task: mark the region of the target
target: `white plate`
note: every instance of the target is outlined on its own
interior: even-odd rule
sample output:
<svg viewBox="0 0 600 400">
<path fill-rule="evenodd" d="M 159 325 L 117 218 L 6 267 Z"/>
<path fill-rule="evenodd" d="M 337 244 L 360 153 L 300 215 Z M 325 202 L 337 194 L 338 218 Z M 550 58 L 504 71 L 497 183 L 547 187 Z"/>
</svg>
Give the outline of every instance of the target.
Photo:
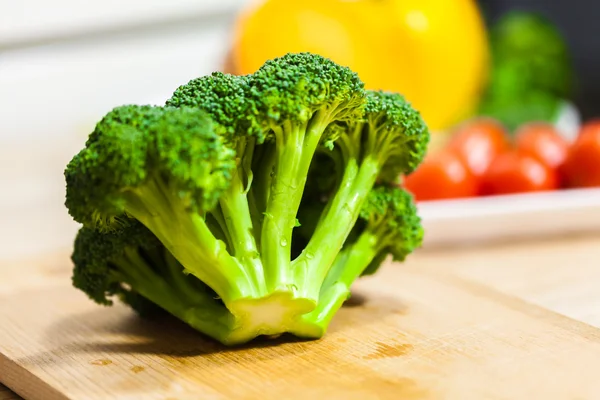
<svg viewBox="0 0 600 400">
<path fill-rule="evenodd" d="M 600 233 L 600 189 L 579 189 L 550 192 L 499 196 L 451 200 L 419 202 L 418 207 L 426 231 L 424 247 L 463 245 L 479 244 L 483 242 L 499 241 L 555 235 L 569 235 L 594 232 Z"/>
</svg>

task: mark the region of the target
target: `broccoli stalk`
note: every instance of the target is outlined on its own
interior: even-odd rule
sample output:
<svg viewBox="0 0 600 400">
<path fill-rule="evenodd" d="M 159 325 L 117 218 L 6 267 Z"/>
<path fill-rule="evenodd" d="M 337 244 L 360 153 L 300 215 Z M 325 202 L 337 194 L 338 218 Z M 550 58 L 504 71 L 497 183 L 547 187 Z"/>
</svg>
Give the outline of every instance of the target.
<svg viewBox="0 0 600 400">
<path fill-rule="evenodd" d="M 364 85 L 355 73 L 328 60 L 309 54 L 294 54 L 266 62 L 250 79 L 252 87 L 251 96 L 260 115 L 260 119 L 270 132 L 270 138 L 274 143 L 267 155 L 267 167 L 261 169 L 259 189 L 269 188 L 261 231 L 261 250 L 263 263 L 266 269 L 267 283 L 270 290 L 287 290 L 298 285 L 305 271 L 291 267 L 292 232 L 296 225 L 296 218 L 306 182 L 308 171 L 318 146 L 329 139 L 323 136 L 327 127 L 334 121 L 353 120 L 360 117 L 364 101 Z M 317 298 L 309 298 L 311 302 L 317 303 Z"/>
<path fill-rule="evenodd" d="M 350 253 L 345 262 L 343 269 L 332 272 L 334 276 L 349 287 L 359 276 L 374 274 L 387 254 L 391 254 L 394 261 L 404 261 L 406 257 L 421 245 L 424 233 L 412 195 L 398 187 L 386 185 L 379 185 L 372 190 L 361 210 L 360 217 L 366 225 L 361 231 L 356 240 L 351 242 L 342 252 Z"/>
<path fill-rule="evenodd" d="M 307 281 L 302 287 L 307 291 L 302 294 L 307 297 L 318 297 L 323 280 L 359 216 L 362 205 L 377 180 L 413 171 L 422 160 L 428 141 L 428 132 L 419 114 L 400 95 L 369 91 L 367 97 L 366 112 L 362 121 L 347 123 L 345 128 L 336 128 L 337 139 L 334 144 L 339 146 L 344 169 L 338 189 L 327 205 L 305 250 L 293 263 L 292 268 L 306 271 L 304 277 Z"/>
<path fill-rule="evenodd" d="M 251 103 L 246 100 L 246 94 L 248 90 L 248 83 L 246 78 L 216 72 L 211 75 L 195 79 L 178 88 L 166 103 L 167 107 L 192 107 L 200 109 L 207 113 L 215 123 L 215 129 L 224 140 L 235 152 L 235 168 L 231 169 L 230 184 L 219 197 L 219 204 L 209 212 L 215 216 L 226 233 L 232 254 L 246 267 L 256 283 L 257 294 L 267 294 L 265 283 L 263 269 L 256 237 L 257 230 L 258 212 L 254 206 L 251 213 L 248 191 L 253 179 L 253 175 L 251 166 L 256 142 L 264 142 L 264 132 L 256 119 L 252 117 L 250 107 Z"/>
<path fill-rule="evenodd" d="M 252 75 L 238 77 L 219 73 L 193 80 L 178 88 L 163 107 L 127 105 L 113 109 L 97 125 L 84 147 L 70 162 L 65 172 L 67 187 L 66 205 L 72 217 L 83 225 L 84 245 L 76 244 L 74 277 L 75 285 L 101 304 L 109 295 L 119 295 L 132 306 L 147 300 L 227 345 L 244 343 L 260 335 L 278 335 L 286 332 L 306 338 L 319 338 L 347 295 L 352 281 L 372 265 L 377 265 L 395 248 L 391 242 L 404 232 L 404 225 L 389 234 L 382 228 L 368 228 L 355 240 L 359 219 L 371 197 L 384 198 L 373 188 L 376 182 L 389 182 L 402 173 L 413 171 L 423 158 L 430 135 L 419 114 L 400 95 L 368 91 L 355 73 L 322 57 L 302 52 L 271 60 Z M 124 239 L 135 224 L 146 227 L 149 242 L 161 244 L 152 248 L 152 258 L 139 241 L 132 243 Z M 92 240 L 119 242 L 114 251 L 95 251 Z M 378 211 L 377 227 L 397 217 L 392 211 Z M 392 196 L 382 201 L 396 211 L 401 201 Z M 95 265 L 103 265 L 101 274 L 93 274 Z M 94 262 L 81 261 L 87 252 Z M 407 208 L 401 212 L 412 216 L 413 209 Z M 327 202 L 320 199 L 326 191 Z"/>
<path fill-rule="evenodd" d="M 406 257 L 421 245 L 424 232 L 412 196 L 407 192 L 397 187 L 389 185 L 379 185 L 369 192 L 359 212 L 360 224 L 355 224 L 352 232 L 329 270 L 321 289 L 318 307 L 313 311 L 302 318 L 315 330 L 314 334 L 322 334 L 341 305 L 350 294 L 351 285 L 361 276 L 374 274 L 388 255 L 391 254 L 394 261 L 404 261 Z"/>
<path fill-rule="evenodd" d="M 230 150 L 222 144 L 219 136 L 213 131 L 211 121 L 201 111 L 190 109 L 163 108 L 131 105 L 115 108 L 97 125 L 86 146 L 69 164 L 66 171 L 67 189 L 66 205 L 74 219 L 86 225 L 109 231 L 130 215 L 148 227 L 188 270 L 214 289 L 218 294 L 232 300 L 253 295 L 256 287 L 246 284 L 248 275 L 237 260 L 228 254 L 225 243 L 215 238 L 202 214 L 212 207 L 227 187 L 233 164 Z M 221 268 L 202 268 L 217 263 Z"/>
</svg>

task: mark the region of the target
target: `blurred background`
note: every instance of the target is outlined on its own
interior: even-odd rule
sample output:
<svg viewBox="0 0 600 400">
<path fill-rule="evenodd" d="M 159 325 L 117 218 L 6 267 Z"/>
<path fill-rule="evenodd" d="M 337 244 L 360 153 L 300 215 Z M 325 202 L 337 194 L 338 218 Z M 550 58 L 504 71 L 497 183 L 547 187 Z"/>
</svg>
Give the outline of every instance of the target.
<svg viewBox="0 0 600 400">
<path fill-rule="evenodd" d="M 253 0 L 109 0 L 102 2 L 22 0 L 15 2 L 0 0 L 0 182 L 3 189 L 0 198 L 0 243 L 11 243 L 0 250 L 0 258 L 10 258 L 69 246 L 76 228 L 63 208 L 64 190 L 62 170 L 74 153 L 79 150 L 98 119 L 116 105 L 128 103 L 162 104 L 175 88 L 193 78 L 218 70 L 239 74 L 251 73 L 266 60 L 292 51 L 314 51 L 356 70 L 369 88 L 400 91 L 423 113 L 433 133 L 429 158 L 422 169 L 402 181 L 422 201 L 486 198 L 527 193 L 573 191 L 572 200 L 561 200 L 564 207 L 576 209 L 580 223 L 597 224 L 583 208 L 600 204 L 598 194 L 591 188 L 600 185 L 600 130 L 594 118 L 600 117 L 600 4 L 591 1 L 481 0 Z M 483 216 L 490 203 L 470 203 L 447 208 L 453 212 L 483 208 Z M 522 210 L 540 209 L 539 201 L 517 200 Z M 427 215 L 443 216 L 439 209 L 423 207 Z M 591 133 L 580 139 L 584 126 Z"/>
<path fill-rule="evenodd" d="M 486 21 L 493 23 L 508 12 L 516 9 L 540 13 L 557 26 L 566 42 L 571 56 L 577 82 L 572 98 L 585 119 L 596 117 L 600 108 L 600 35 L 600 28 L 595 24 L 600 16 L 600 4 L 583 0 L 566 1 L 562 0 L 555 1 L 533 0 L 478 0 Z"/>
</svg>

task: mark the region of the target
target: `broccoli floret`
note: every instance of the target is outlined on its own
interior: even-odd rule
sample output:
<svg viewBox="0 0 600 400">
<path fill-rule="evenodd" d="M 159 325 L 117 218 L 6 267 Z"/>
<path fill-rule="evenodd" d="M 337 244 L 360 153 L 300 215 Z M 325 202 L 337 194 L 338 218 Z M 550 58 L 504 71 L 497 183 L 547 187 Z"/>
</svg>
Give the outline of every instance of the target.
<svg viewBox="0 0 600 400">
<path fill-rule="evenodd" d="M 249 78 L 251 87 L 249 98 L 258 111 L 258 119 L 270 129 L 270 138 L 274 143 L 262 157 L 267 160 L 266 166 L 255 172 L 258 190 L 268 189 L 268 194 L 260 193 L 254 196 L 265 198 L 264 211 L 261 227 L 262 260 L 268 277 L 267 285 L 272 291 L 294 286 L 300 277 L 294 275 L 295 270 L 291 268 L 292 234 L 296 224 L 296 218 L 306 182 L 309 168 L 319 145 L 329 145 L 329 138 L 325 133 L 329 124 L 336 121 L 352 120 L 360 117 L 364 103 L 364 84 L 354 72 L 323 57 L 307 53 L 287 55 L 267 62 Z"/>
<path fill-rule="evenodd" d="M 256 144 L 264 143 L 267 130 L 256 117 L 255 105 L 247 99 L 249 91 L 248 78 L 244 76 L 236 76 L 216 72 L 211 75 L 194 79 L 178 88 L 166 103 L 167 107 L 194 107 L 207 113 L 214 121 L 215 129 L 230 147 L 235 150 L 235 167 L 232 171 L 229 188 L 220 195 L 218 206 L 211 209 L 210 214 L 224 226 L 232 254 L 244 265 L 253 278 L 261 292 L 266 292 L 263 269 L 259 251 L 260 241 L 260 225 L 262 218 L 257 201 L 261 201 L 247 192 L 253 181 L 252 163 L 255 158 Z"/>
<path fill-rule="evenodd" d="M 334 314 L 333 311 L 339 308 L 349 293 L 349 289 L 353 282 L 361 276 L 374 274 L 390 254 L 394 261 L 400 262 L 405 261 L 406 257 L 422 245 L 424 233 L 414 200 L 411 194 L 394 185 L 381 184 L 375 187 L 369 193 L 360 211 L 360 219 L 349 236 L 331 268 L 323 285 L 319 305 L 312 313 L 304 318 L 310 319 L 314 318 L 317 324 L 327 325 Z"/>
<path fill-rule="evenodd" d="M 184 268 L 165 248 L 159 240 L 143 225 L 135 220 L 125 226 L 108 232 L 103 232 L 85 227 L 81 228 L 76 236 L 72 258 L 74 265 L 72 280 L 74 286 L 88 295 L 90 299 L 101 305 L 113 305 L 112 297 L 117 296 L 141 315 L 150 316 L 161 311 L 165 311 L 188 322 L 192 326 L 213 335 L 222 335 L 230 329 L 233 321 L 229 312 L 217 299 L 216 294 L 200 280 L 191 275 L 184 273 Z"/>
<path fill-rule="evenodd" d="M 359 270 L 361 275 L 370 275 L 375 273 L 379 267 L 383 258 L 391 254 L 394 261 L 405 261 L 406 257 L 420 247 L 422 243 L 424 232 L 413 197 L 410 193 L 395 186 L 387 185 L 381 185 L 374 188 L 370 193 L 360 212 L 360 218 L 364 221 L 365 225 L 350 248 L 351 255 L 350 260 L 358 263 L 351 268 L 346 268 L 343 274 L 356 274 Z M 349 284 L 353 281 L 347 280 Z"/>
<path fill-rule="evenodd" d="M 72 217 L 84 225 L 102 229 L 110 229 L 114 221 L 129 215 L 141 220 L 149 219 L 156 213 L 163 213 L 164 217 L 178 208 L 200 212 L 214 207 L 222 192 L 227 188 L 234 165 L 233 152 L 222 144 L 221 137 L 214 133 L 211 120 L 201 111 L 188 108 L 183 109 L 128 105 L 113 109 L 97 125 L 87 142 L 85 148 L 72 159 L 65 172 L 67 187 L 66 205 Z"/>
<path fill-rule="evenodd" d="M 122 225 L 129 218 L 134 218 L 148 227 L 185 266 L 188 270 L 214 289 L 220 295 L 232 299 L 245 296 L 254 289 L 236 284 L 247 276 L 237 261 L 227 251 L 225 243 L 217 239 L 209 227 L 204 214 L 215 206 L 223 192 L 227 189 L 235 164 L 233 151 L 224 145 L 222 139 L 213 130 L 211 121 L 202 110 L 187 108 L 165 108 L 129 105 L 114 109 L 98 124 L 86 147 L 73 158 L 65 171 L 67 186 L 66 206 L 75 220 L 91 228 L 106 230 Z M 219 269 L 205 268 L 205 264 L 221 264 Z"/>
<path fill-rule="evenodd" d="M 215 72 L 210 75 L 191 80 L 186 84 L 179 87 L 165 103 L 167 107 L 187 107 L 200 108 L 210 115 L 219 134 L 225 137 L 228 142 L 235 143 L 250 137 L 257 139 L 260 144 L 264 141 L 265 128 L 256 117 L 257 111 L 252 109 L 252 103 L 247 101 L 248 85 L 248 76 L 236 76 L 219 72 Z"/>
<path fill-rule="evenodd" d="M 429 131 L 420 114 L 399 94 L 376 91 L 368 91 L 365 112 L 362 118 L 340 125 L 334 146 L 339 148 L 339 159 L 343 165 L 337 189 L 330 197 L 316 226 L 315 230 L 302 254 L 294 260 L 292 267 L 308 271 L 322 281 L 357 220 L 363 203 L 377 181 L 393 181 L 398 175 L 412 172 L 423 159 L 430 138 Z"/>
<path fill-rule="evenodd" d="M 364 265 L 347 270 L 344 280 L 335 279 L 357 256 L 351 248 L 372 231 L 380 235 L 381 247 L 376 248 L 369 265 L 379 265 L 384 254 L 396 254 L 401 261 L 413 248 L 390 242 L 400 234 L 368 227 L 375 223 L 365 216 L 365 209 L 374 209 L 375 199 L 392 204 L 377 210 L 382 216 L 377 223 L 393 227 L 404 212 L 410 220 L 413 208 L 400 209 L 401 198 L 372 191 L 376 182 L 390 183 L 415 169 L 424 156 L 430 136 L 421 116 L 400 94 L 366 91 L 357 75 L 349 69 L 312 53 L 289 54 L 268 62 L 253 75 L 237 76 L 215 73 L 180 86 L 162 107 L 128 105 L 111 110 L 98 124 L 82 151 L 66 166 L 67 206 L 74 219 L 83 225 L 82 234 L 89 235 L 85 246 L 76 244 L 77 261 L 89 253 L 96 263 L 76 262 L 76 276 L 80 276 L 78 287 L 100 302 L 115 294 L 135 308 L 147 300 L 225 344 L 241 344 L 261 335 L 271 336 L 288 333 L 307 338 L 321 338 L 338 307 L 348 295 L 352 278 L 375 269 Z M 146 253 L 144 245 L 123 240 L 124 232 L 141 223 L 161 249 L 160 256 L 144 257 L 145 266 L 173 297 L 169 300 L 154 295 L 157 283 L 127 280 L 127 269 L 143 267 L 126 263 L 130 254 Z M 189 283 L 201 283 L 197 286 L 168 284 L 164 264 L 177 262 Z M 89 242 L 107 240 L 117 234 L 119 249 L 98 251 Z M 195 290 L 203 294 L 202 300 L 191 301 Z M 207 289 L 214 293 L 206 298 Z"/>
</svg>

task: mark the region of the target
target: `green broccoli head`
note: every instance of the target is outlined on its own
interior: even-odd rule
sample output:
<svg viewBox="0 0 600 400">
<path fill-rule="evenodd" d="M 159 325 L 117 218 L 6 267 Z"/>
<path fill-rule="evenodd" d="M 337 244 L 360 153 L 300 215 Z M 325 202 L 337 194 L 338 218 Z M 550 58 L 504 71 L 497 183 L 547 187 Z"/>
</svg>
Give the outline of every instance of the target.
<svg viewBox="0 0 600 400">
<path fill-rule="evenodd" d="M 395 181 L 400 174 L 408 174 L 414 171 L 424 158 L 430 139 L 430 133 L 420 113 L 400 94 L 380 91 L 369 91 L 365 116 L 367 127 L 366 151 L 374 152 L 383 161 L 383 165 L 380 178 L 385 181 Z"/>
<path fill-rule="evenodd" d="M 150 132 L 155 138 L 156 173 L 163 177 L 166 183 L 179 193 L 179 197 L 195 211 L 209 210 L 213 209 L 222 193 L 228 188 L 233 170 L 235 166 L 234 151 L 225 145 L 221 136 L 215 134 L 213 123 L 204 112 L 189 108 L 167 109 L 155 126 L 150 128 Z"/>
<path fill-rule="evenodd" d="M 343 250 L 339 253 L 327 279 L 330 285 L 339 282 L 349 285 L 361 276 L 374 274 L 386 258 L 391 255 L 394 261 L 402 262 L 422 244 L 424 232 L 416 205 L 411 194 L 396 186 L 386 185 L 377 185 L 369 194 L 360 211 L 360 218 L 345 242 Z"/>
<path fill-rule="evenodd" d="M 287 121 L 299 123 L 308 121 L 316 112 L 325 110 L 329 115 L 330 120 L 337 120 L 354 119 L 360 116 L 364 95 L 364 85 L 356 73 L 345 67 L 339 65 L 330 60 L 319 55 L 308 53 L 292 53 L 268 61 L 249 78 L 251 82 L 251 94 L 260 113 L 260 118 L 266 119 L 270 125 L 278 125 Z"/>
<path fill-rule="evenodd" d="M 378 184 L 369 193 L 360 211 L 359 218 L 347 238 L 342 251 L 338 255 L 328 278 L 329 282 L 340 278 L 348 285 L 360 276 L 374 274 L 386 258 L 391 255 L 393 260 L 399 262 L 404 262 L 409 255 L 422 245 L 424 231 L 413 196 L 409 193 L 395 185 Z"/>
<path fill-rule="evenodd" d="M 68 163 L 65 173 L 67 187 L 66 206 L 74 219 L 86 226 L 110 230 L 131 215 L 144 219 L 161 212 L 168 213 L 174 202 L 180 203 L 182 207 L 197 210 L 209 210 L 214 207 L 221 193 L 227 188 L 232 170 L 235 166 L 233 151 L 224 145 L 222 139 L 214 132 L 211 120 L 201 110 L 128 105 L 116 108 L 107 114 L 97 125 L 83 149 Z"/>
<path fill-rule="evenodd" d="M 386 185 L 377 185 L 369 193 L 360 210 L 360 217 L 347 238 L 342 249 L 337 255 L 325 279 L 321 293 L 324 305 L 314 310 L 313 315 L 318 315 L 333 304 L 340 305 L 349 295 L 349 291 L 343 289 L 350 287 L 359 277 L 376 273 L 386 258 L 391 255 L 393 260 L 400 262 L 405 260 L 409 254 L 421 246 L 423 240 L 424 232 L 412 195 L 396 186 Z"/>
<path fill-rule="evenodd" d="M 218 301 L 215 292 L 200 280 L 185 272 L 184 268 L 149 229 L 137 221 L 133 221 L 126 226 L 106 233 L 85 227 L 80 229 L 75 239 L 74 248 L 71 258 L 74 264 L 72 279 L 73 286 L 79 289 L 96 303 L 109 306 L 113 304 L 113 297 L 118 298 L 142 316 L 146 317 L 167 312 L 188 322 L 205 333 L 219 335 L 232 329 L 227 318 L 228 313 L 222 303 Z M 196 318 L 191 319 L 186 316 L 192 312 Z"/>
<path fill-rule="evenodd" d="M 388 253 L 400 262 L 420 244 L 422 233 L 416 211 L 407 194 L 375 182 L 394 182 L 400 174 L 412 172 L 423 159 L 430 134 L 419 113 L 399 94 L 365 90 L 358 76 L 351 70 L 316 54 L 298 53 L 270 60 L 253 75 L 239 77 L 218 73 L 191 81 L 176 90 L 164 107 L 129 105 L 115 108 L 99 122 L 81 151 L 72 158 L 65 171 L 67 187 L 66 205 L 73 218 L 84 225 L 74 245 L 74 284 L 99 303 L 110 304 L 110 296 L 117 295 L 139 311 L 153 304 L 225 344 L 244 343 L 256 337 L 288 333 L 307 338 L 320 338 L 350 290 L 351 283 L 361 275 L 374 272 Z"/>
<path fill-rule="evenodd" d="M 365 229 L 377 238 L 377 253 L 390 253 L 395 261 L 404 261 L 408 255 L 421 246 L 424 232 L 414 199 L 411 194 L 396 186 L 380 185 L 372 190 L 361 210 L 360 217 L 366 224 Z"/>
<path fill-rule="evenodd" d="M 415 170 L 424 158 L 430 141 L 430 132 L 420 113 L 400 94 L 381 91 L 367 90 L 366 95 L 366 102 L 365 111 L 362 117 L 351 122 L 338 123 L 329 127 L 330 133 L 334 146 L 340 150 L 345 164 L 372 164 L 378 182 L 397 183 L 401 174 L 408 174 Z M 354 175 L 347 178 L 354 180 Z"/>
<path fill-rule="evenodd" d="M 178 107 L 189 107 L 198 108 L 208 113 L 217 126 L 218 133 L 226 138 L 228 142 L 235 142 L 241 137 L 254 136 L 261 143 L 264 139 L 264 132 L 265 128 L 256 117 L 257 111 L 254 105 L 248 96 L 249 92 L 248 77 L 244 76 L 236 76 L 219 72 L 215 72 L 210 75 L 194 79 L 178 88 L 166 103 L 167 106 Z"/>
<path fill-rule="evenodd" d="M 121 229 L 116 229 L 110 232 L 101 232 L 85 227 L 80 229 L 75 239 L 73 252 L 71 258 L 74 264 L 74 269 L 72 279 L 74 287 L 80 289 L 98 304 L 107 305 L 113 305 L 112 296 L 124 296 L 133 300 L 138 297 L 131 291 L 131 285 L 137 283 L 130 269 L 132 263 L 136 264 L 143 260 L 142 265 L 135 265 L 135 269 L 150 270 L 154 268 L 151 264 L 160 260 L 144 260 L 140 254 L 145 251 L 149 253 L 154 249 L 162 248 L 161 242 L 139 223 L 132 221 Z"/>
</svg>

